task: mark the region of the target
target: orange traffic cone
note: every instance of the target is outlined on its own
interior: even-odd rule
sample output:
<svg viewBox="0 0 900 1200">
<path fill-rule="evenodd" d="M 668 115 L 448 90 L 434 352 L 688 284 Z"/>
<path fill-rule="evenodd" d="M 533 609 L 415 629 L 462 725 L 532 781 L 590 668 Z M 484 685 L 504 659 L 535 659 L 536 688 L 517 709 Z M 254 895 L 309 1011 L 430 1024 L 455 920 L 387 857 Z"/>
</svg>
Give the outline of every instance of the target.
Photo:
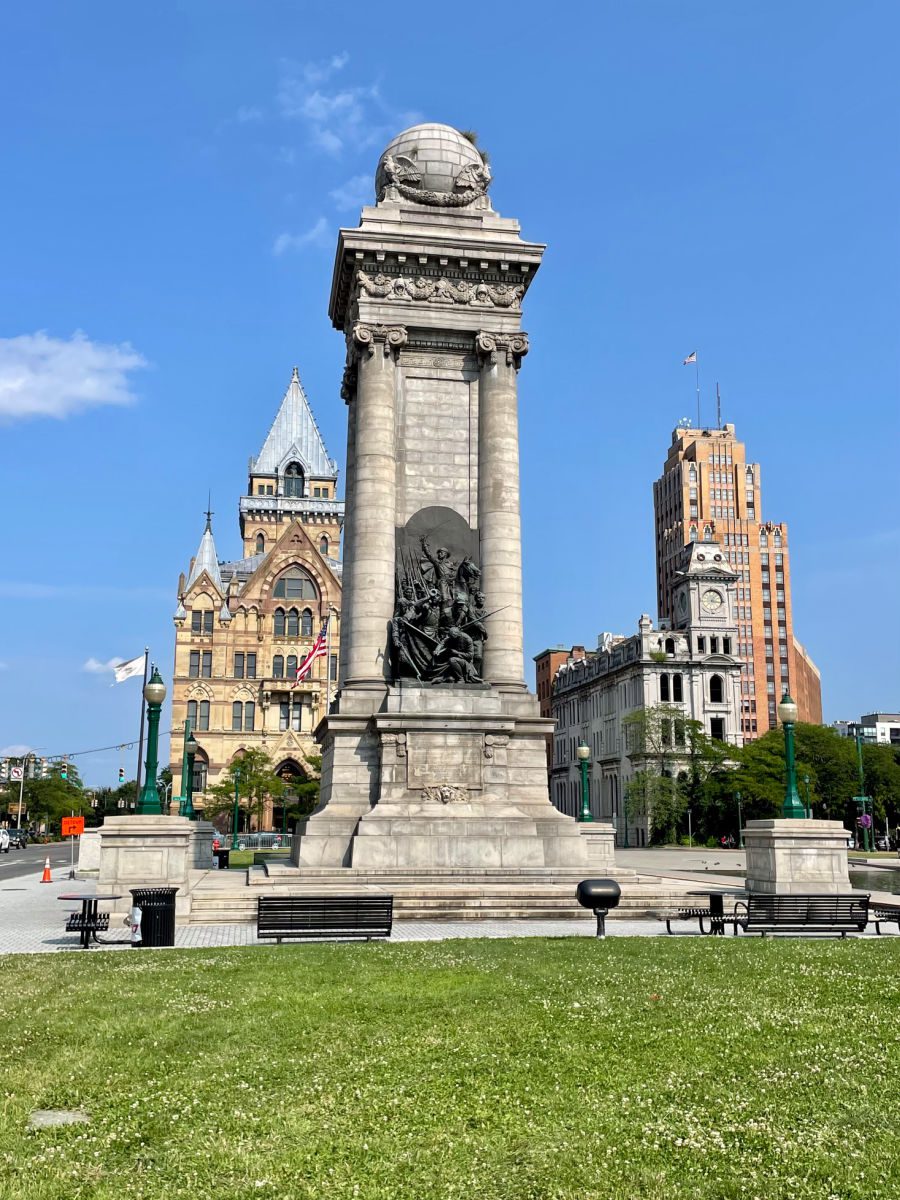
<svg viewBox="0 0 900 1200">
<path fill-rule="evenodd" d="M 49 855 L 48 855 L 45 860 L 42 877 L 40 882 L 45 883 L 52 883 Z"/>
</svg>

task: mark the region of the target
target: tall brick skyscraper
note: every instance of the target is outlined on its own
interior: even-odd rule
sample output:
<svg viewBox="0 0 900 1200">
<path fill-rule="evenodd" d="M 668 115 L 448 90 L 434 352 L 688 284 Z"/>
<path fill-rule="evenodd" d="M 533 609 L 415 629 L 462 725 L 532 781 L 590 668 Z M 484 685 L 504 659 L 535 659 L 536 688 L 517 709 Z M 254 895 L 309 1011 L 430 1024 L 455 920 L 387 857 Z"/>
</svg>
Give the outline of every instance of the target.
<svg viewBox="0 0 900 1200">
<path fill-rule="evenodd" d="M 745 446 L 737 441 L 732 423 L 717 429 L 676 428 L 661 477 L 654 484 L 658 609 L 661 618 L 674 618 L 672 603 L 676 566 L 682 547 L 692 541 L 712 540 L 722 544 L 733 567 L 739 572 L 737 657 L 744 659 L 741 686 L 741 727 L 746 741 L 777 725 L 776 704 L 785 690 L 789 690 L 800 707 L 799 720 L 822 723 L 821 690 L 818 670 L 793 634 L 787 525 L 763 520 L 760 464 L 746 462 Z"/>
</svg>

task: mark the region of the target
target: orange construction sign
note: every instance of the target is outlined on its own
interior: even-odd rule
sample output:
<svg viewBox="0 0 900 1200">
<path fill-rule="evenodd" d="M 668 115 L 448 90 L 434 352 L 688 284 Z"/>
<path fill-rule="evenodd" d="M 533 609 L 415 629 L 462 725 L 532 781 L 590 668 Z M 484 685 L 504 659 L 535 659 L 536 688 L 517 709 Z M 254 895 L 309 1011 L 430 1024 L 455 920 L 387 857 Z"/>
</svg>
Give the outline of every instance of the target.
<svg viewBox="0 0 900 1200">
<path fill-rule="evenodd" d="M 63 817 L 61 823 L 61 835 L 64 837 L 83 835 L 85 827 L 85 821 L 84 817 Z"/>
</svg>

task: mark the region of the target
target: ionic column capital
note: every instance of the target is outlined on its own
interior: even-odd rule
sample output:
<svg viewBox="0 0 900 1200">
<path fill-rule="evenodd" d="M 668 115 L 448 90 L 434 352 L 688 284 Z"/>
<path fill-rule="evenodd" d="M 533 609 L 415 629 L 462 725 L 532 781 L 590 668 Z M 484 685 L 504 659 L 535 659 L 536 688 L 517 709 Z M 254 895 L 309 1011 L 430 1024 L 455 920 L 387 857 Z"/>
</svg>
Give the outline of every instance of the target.
<svg viewBox="0 0 900 1200">
<path fill-rule="evenodd" d="M 352 350 L 357 355 L 362 355 L 364 351 L 370 357 L 374 355 L 377 345 L 381 345 L 383 353 L 386 357 L 408 343 L 408 331 L 404 325 L 369 325 L 358 321 L 352 327 L 349 343 Z"/>
<path fill-rule="evenodd" d="M 520 367 L 522 359 L 529 349 L 528 336 L 525 332 L 506 334 L 484 331 L 479 331 L 475 338 L 476 350 L 483 365 L 493 365 L 496 360 L 495 355 L 505 354 L 506 366 L 513 366 L 517 371 Z"/>
</svg>

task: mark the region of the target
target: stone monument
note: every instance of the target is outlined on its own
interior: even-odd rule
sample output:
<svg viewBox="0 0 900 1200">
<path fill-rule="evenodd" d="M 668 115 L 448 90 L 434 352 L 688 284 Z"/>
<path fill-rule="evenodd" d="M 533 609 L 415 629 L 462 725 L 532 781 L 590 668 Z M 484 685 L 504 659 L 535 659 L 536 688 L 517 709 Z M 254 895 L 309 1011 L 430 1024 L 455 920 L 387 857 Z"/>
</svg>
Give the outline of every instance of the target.
<svg viewBox="0 0 900 1200">
<path fill-rule="evenodd" d="M 530 343 L 522 328 L 522 306 L 545 247 L 522 239 L 517 221 L 497 215 L 488 199 L 491 169 L 472 139 L 445 125 L 423 124 L 393 138 L 377 165 L 374 206 L 363 208 L 359 227 L 339 232 L 329 311 L 348 348 L 341 393 L 348 405 L 343 611 L 338 695 L 316 734 L 323 748 L 321 803 L 294 841 L 293 862 L 301 867 L 502 869 L 539 868 L 605 869 L 612 865 L 612 828 L 602 823 L 580 825 L 550 805 L 545 740 L 553 727 L 524 683 L 517 396 L 517 377 Z"/>
</svg>

